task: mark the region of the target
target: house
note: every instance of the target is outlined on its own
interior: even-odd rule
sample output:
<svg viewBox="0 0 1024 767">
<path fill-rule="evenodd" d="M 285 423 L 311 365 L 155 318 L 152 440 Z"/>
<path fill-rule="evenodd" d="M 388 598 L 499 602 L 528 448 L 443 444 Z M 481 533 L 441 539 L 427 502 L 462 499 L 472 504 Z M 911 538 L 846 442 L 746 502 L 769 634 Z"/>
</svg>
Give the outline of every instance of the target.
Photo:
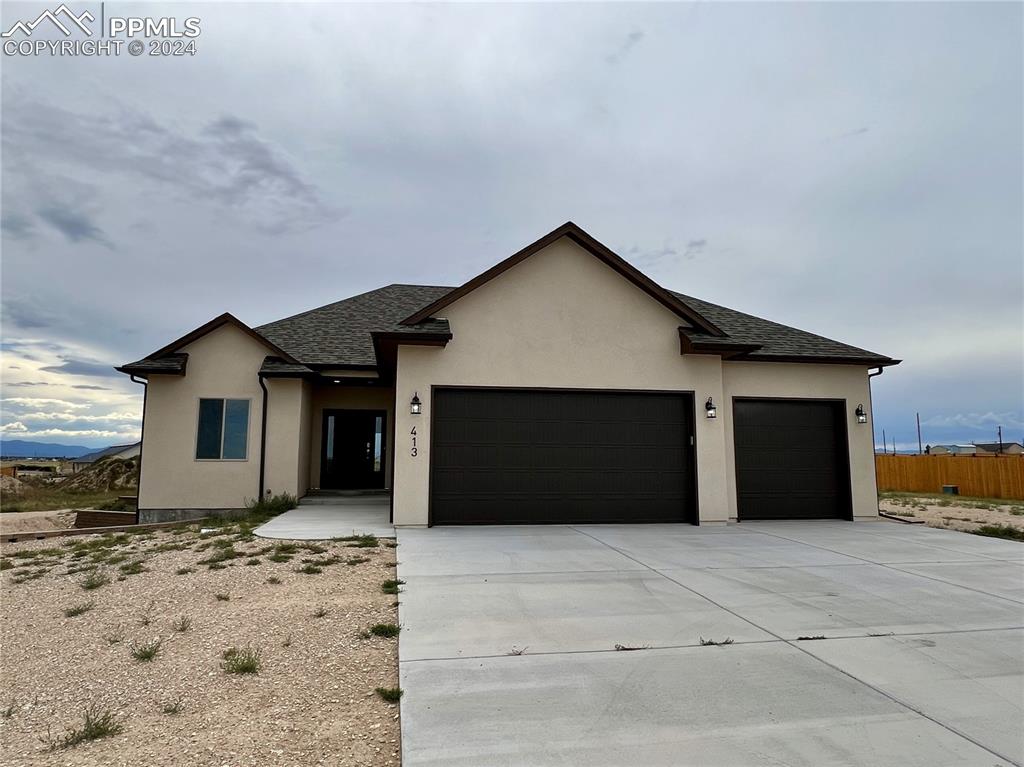
<svg viewBox="0 0 1024 767">
<path fill-rule="evenodd" d="M 1013 442 L 1004 442 L 1000 443 L 976 443 L 977 455 L 1024 455 L 1024 444 Z"/>
<path fill-rule="evenodd" d="M 181 518 L 239 508 L 250 498 L 285 492 L 301 495 L 312 489 L 388 490 L 395 526 L 489 523 L 685 522 L 706 524 L 740 520 L 806 518 L 869 519 L 877 516 L 868 373 L 899 361 L 665 289 L 572 223 L 567 223 L 457 288 L 394 284 L 254 328 L 226 313 L 120 370 L 145 385 L 139 521 Z"/>
<path fill-rule="evenodd" d="M 930 455 L 975 455 L 976 451 L 975 445 L 969 444 L 951 444 L 949 445 L 934 445 L 926 447 L 926 452 Z"/>
<path fill-rule="evenodd" d="M 135 444 L 114 446 L 86 454 L 74 459 L 70 463 L 72 473 L 77 473 L 82 470 L 88 468 L 94 463 L 102 458 L 130 459 L 139 456 L 141 452 L 141 441 Z"/>
</svg>

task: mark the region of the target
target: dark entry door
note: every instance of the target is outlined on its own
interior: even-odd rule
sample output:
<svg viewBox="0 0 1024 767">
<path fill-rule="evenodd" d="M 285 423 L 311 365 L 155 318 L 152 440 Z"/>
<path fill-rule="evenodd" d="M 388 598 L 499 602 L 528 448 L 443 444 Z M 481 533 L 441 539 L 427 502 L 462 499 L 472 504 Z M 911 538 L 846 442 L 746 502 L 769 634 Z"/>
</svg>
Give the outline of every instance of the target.
<svg viewBox="0 0 1024 767">
<path fill-rule="evenodd" d="M 671 394 L 592 391 L 478 389 L 436 389 L 432 395 L 431 516 L 432 524 L 488 524 L 681 522 L 694 520 L 694 454 L 691 442 L 693 403 L 691 394 Z"/>
<path fill-rule="evenodd" d="M 738 520 L 836 518 L 851 519 L 849 462 L 844 403 L 830 400 L 804 400 L 738 399 L 733 402 Z"/>
<path fill-rule="evenodd" d="M 324 410 L 321 461 L 321 489 L 375 489 L 384 487 L 386 412 L 373 410 Z"/>
</svg>

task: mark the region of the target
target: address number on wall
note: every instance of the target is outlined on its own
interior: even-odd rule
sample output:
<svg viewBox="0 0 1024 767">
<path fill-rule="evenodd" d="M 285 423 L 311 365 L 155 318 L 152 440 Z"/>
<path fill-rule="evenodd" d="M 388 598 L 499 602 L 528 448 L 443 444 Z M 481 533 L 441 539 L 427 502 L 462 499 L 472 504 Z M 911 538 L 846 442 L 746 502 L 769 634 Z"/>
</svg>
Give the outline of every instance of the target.
<svg viewBox="0 0 1024 767">
<path fill-rule="evenodd" d="M 418 454 L 417 439 L 417 431 L 416 427 L 413 427 L 410 432 L 411 438 L 411 444 L 410 455 L 415 458 Z"/>
</svg>

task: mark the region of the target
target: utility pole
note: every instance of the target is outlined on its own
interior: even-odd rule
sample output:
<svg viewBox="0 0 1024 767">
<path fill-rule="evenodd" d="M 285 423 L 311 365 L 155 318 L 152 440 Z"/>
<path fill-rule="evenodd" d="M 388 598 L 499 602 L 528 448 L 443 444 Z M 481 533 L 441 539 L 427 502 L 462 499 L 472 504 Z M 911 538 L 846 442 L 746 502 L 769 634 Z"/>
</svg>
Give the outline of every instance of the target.
<svg viewBox="0 0 1024 767">
<path fill-rule="evenodd" d="M 916 413 L 917 431 L 918 440 L 919 446 L 919 455 L 923 454 L 920 420 L 919 413 Z"/>
<path fill-rule="evenodd" d="M 1002 454 L 1002 442 L 1001 429 L 1001 425 L 997 427 L 997 433 L 998 437 L 997 444 L 997 454 Z"/>
</svg>

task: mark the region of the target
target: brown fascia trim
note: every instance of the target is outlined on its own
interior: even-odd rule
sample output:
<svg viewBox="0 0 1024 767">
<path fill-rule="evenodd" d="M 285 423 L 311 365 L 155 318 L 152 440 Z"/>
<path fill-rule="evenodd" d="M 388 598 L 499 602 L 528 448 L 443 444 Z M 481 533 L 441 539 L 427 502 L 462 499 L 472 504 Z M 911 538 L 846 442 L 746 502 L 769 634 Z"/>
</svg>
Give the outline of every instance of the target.
<svg viewBox="0 0 1024 767">
<path fill-rule="evenodd" d="M 421 310 L 401 321 L 401 325 L 414 325 L 429 318 L 445 307 L 561 238 L 566 237 L 596 257 L 679 316 L 687 320 L 709 335 L 724 336 L 724 332 L 711 322 L 678 299 L 571 221 L 566 223 L 494 266 L 455 289 Z"/>
<path fill-rule="evenodd" d="M 764 355 L 754 355 L 748 357 L 744 357 L 742 361 L 761 362 L 839 364 L 858 365 L 881 368 L 900 364 L 902 360 L 896 359 L 871 357 L 867 358 L 827 356 L 816 356 L 780 355 L 776 356 Z"/>
<path fill-rule="evenodd" d="M 759 344 L 721 343 L 712 341 L 692 341 L 687 334 L 688 328 L 679 328 L 680 350 L 680 355 L 695 354 L 719 355 L 724 359 L 729 359 L 752 353 L 763 347 Z"/>
<path fill-rule="evenodd" d="M 146 357 L 153 358 L 167 355 L 195 341 L 223 325 L 230 325 L 240 330 L 261 343 L 273 351 L 286 362 L 301 364 L 299 361 L 229 313 L 226 312 L 208 322 Z"/>
<path fill-rule="evenodd" d="M 414 333 L 404 332 L 383 331 L 371 333 L 375 352 L 379 351 L 379 346 L 384 343 L 399 345 L 438 346 L 443 347 L 453 338 L 452 333 Z"/>
</svg>

